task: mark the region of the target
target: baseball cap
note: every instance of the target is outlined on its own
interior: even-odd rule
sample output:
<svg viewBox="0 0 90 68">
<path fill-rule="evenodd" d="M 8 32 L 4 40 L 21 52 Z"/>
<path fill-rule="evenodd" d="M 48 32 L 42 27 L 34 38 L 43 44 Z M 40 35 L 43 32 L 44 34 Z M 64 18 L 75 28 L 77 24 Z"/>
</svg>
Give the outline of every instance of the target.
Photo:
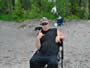
<svg viewBox="0 0 90 68">
<path fill-rule="evenodd" d="M 40 21 L 40 24 L 45 23 L 49 23 L 48 19 L 46 17 L 42 17 Z"/>
</svg>

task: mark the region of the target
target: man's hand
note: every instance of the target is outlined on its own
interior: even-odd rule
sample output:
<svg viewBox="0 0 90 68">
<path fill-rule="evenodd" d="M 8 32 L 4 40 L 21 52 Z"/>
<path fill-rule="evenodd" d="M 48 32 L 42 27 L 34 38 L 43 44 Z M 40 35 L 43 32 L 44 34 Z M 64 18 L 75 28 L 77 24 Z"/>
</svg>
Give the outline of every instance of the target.
<svg viewBox="0 0 90 68">
<path fill-rule="evenodd" d="M 43 35 L 44 36 L 44 34 L 42 34 L 41 30 L 40 29 L 39 35 L 38 33 L 37 39 L 41 39 Z"/>
<path fill-rule="evenodd" d="M 60 38 L 60 36 L 56 36 L 56 39 L 55 40 L 57 44 L 58 42 L 61 43 Z"/>
</svg>

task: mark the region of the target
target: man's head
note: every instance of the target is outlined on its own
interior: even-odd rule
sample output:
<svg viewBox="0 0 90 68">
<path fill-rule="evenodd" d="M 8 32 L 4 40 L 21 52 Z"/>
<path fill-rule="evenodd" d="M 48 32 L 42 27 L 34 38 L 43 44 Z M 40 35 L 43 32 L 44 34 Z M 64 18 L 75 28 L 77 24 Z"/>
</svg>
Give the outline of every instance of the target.
<svg viewBox="0 0 90 68">
<path fill-rule="evenodd" d="M 40 21 L 40 24 L 45 32 L 46 31 L 48 30 L 48 26 L 49 22 L 47 18 L 46 17 L 42 17 Z"/>
</svg>

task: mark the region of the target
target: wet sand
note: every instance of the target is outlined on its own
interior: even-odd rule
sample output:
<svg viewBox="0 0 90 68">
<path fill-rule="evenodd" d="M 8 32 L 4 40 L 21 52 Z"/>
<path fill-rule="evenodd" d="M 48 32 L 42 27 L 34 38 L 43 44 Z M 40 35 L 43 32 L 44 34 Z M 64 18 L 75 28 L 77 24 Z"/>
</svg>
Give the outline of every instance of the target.
<svg viewBox="0 0 90 68">
<path fill-rule="evenodd" d="M 22 23 L 12 22 L 4 21 L 0 21 L 0 68 L 29 68 L 29 61 L 35 51 L 36 51 L 35 44 L 37 32 L 34 31 L 34 28 L 39 25 L 39 20 L 35 19 L 33 20 L 28 20 Z M 74 21 L 69 21 L 64 24 L 64 25 L 60 27 L 60 31 L 65 35 L 64 46 L 64 68 L 90 68 L 90 20 L 88 21 L 80 21 L 72 20 Z M 50 21 L 50 27 L 54 27 L 54 25 L 53 25 L 55 21 Z M 19 26 L 24 25 L 22 24 L 26 24 L 26 27 L 24 28 Z M 60 68 L 60 64 L 59 67 Z M 28 26 L 29 25 L 31 26 Z"/>
</svg>

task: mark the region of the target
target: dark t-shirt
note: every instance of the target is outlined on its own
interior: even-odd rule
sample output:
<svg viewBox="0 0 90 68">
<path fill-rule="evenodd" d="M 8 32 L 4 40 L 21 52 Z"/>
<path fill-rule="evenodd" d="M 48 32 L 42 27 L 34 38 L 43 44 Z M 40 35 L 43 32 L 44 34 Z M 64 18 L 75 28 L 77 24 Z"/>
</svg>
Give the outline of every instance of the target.
<svg viewBox="0 0 90 68">
<path fill-rule="evenodd" d="M 40 31 L 45 35 L 40 39 L 41 44 L 40 53 L 43 55 L 49 56 L 53 55 L 57 55 L 59 50 L 59 46 L 55 41 L 57 34 L 57 29 L 55 28 L 51 28 L 53 29 L 49 29 L 48 31 L 42 31 L 44 30 Z"/>
<path fill-rule="evenodd" d="M 51 30 L 49 29 L 46 31 L 42 30 L 40 31 L 44 34 L 49 33 L 47 32 Z"/>
</svg>

